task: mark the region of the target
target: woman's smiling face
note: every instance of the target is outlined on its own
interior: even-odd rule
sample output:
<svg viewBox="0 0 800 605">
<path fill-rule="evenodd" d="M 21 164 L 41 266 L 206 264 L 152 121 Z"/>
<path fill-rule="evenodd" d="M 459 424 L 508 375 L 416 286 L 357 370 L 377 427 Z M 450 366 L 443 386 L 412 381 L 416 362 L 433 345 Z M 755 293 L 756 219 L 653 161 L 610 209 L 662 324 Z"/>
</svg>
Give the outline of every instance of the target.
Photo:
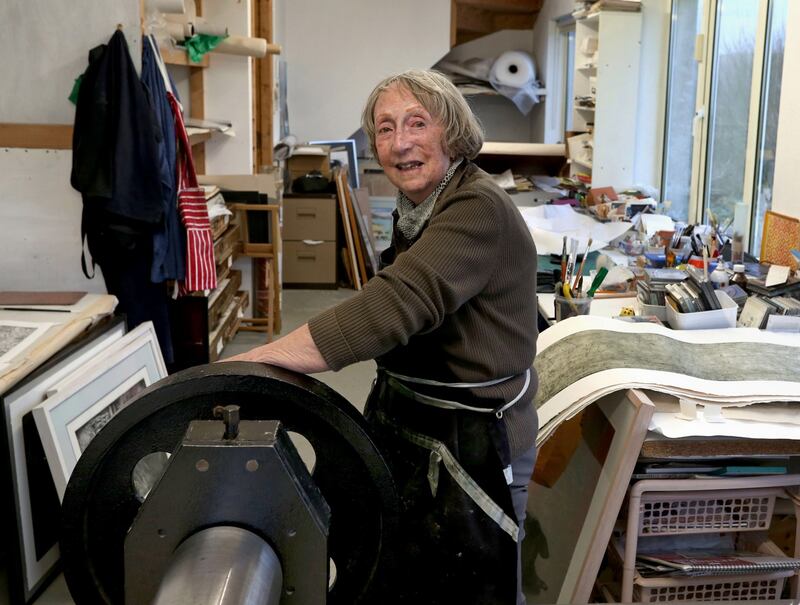
<svg viewBox="0 0 800 605">
<path fill-rule="evenodd" d="M 413 202 L 417 204 L 425 200 L 443 179 L 450 165 L 450 159 L 443 146 L 444 129 L 438 120 L 434 119 L 410 91 L 403 87 L 395 85 L 382 92 L 374 108 L 375 132 L 375 145 L 380 163 L 390 181 Z"/>
</svg>

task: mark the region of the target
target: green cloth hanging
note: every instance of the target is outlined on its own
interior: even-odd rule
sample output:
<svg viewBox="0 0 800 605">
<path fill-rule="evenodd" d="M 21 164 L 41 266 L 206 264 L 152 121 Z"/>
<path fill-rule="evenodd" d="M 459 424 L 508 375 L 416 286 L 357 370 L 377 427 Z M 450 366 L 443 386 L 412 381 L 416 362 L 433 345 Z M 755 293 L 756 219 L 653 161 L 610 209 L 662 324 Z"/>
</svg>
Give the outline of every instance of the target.
<svg viewBox="0 0 800 605">
<path fill-rule="evenodd" d="M 83 74 L 80 74 L 75 80 L 71 91 L 67 99 L 75 105 L 77 105 L 78 96 L 81 83 L 82 82 Z"/>
<path fill-rule="evenodd" d="M 212 50 L 223 40 L 228 36 L 214 36 L 202 34 L 196 34 L 190 38 L 186 39 L 184 43 L 191 61 L 197 63 L 201 62 L 204 55 Z"/>
</svg>

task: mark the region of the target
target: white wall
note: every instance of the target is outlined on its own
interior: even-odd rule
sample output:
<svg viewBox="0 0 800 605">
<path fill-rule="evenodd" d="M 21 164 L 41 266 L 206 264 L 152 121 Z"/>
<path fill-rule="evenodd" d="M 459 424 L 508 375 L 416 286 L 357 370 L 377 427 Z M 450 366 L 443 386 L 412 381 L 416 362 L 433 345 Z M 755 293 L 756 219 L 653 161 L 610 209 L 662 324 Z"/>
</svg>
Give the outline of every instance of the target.
<svg viewBox="0 0 800 605">
<path fill-rule="evenodd" d="M 800 163 L 800 115 L 798 111 L 800 107 L 800 2 L 788 2 L 788 10 L 786 22 L 786 44 L 784 52 L 784 58 L 778 126 L 772 208 L 774 211 L 796 217 L 800 217 L 800 198 L 797 194 L 797 174 Z"/>
<path fill-rule="evenodd" d="M 280 7 L 276 9 L 276 29 L 281 29 L 285 57 L 288 63 L 288 94 L 290 130 L 301 140 L 346 138 L 360 127 L 360 115 L 369 92 L 384 77 L 406 69 L 430 67 L 449 50 L 450 20 L 450 3 L 442 0 L 349 0 L 345 2 L 310 0 L 278 0 Z"/>
<path fill-rule="evenodd" d="M 71 2 L 54 2 L 47 0 L 1 0 L 0 6 L 0 70 L 0 122 L 59 124 L 73 124 L 75 107 L 67 100 L 75 80 L 87 67 L 89 49 L 108 41 L 118 24 L 122 25 L 135 66 L 140 67 L 139 0 L 105 2 L 102 10 L 98 10 L 94 0 L 75 0 Z M 80 267 L 80 196 L 69 185 L 72 151 L 0 149 L 0 222 L 3 232 L 0 242 L 0 289 L 60 289 L 105 292 L 104 284 L 100 271 L 93 281 L 85 280 Z"/>
<path fill-rule="evenodd" d="M 121 24 L 136 68 L 140 70 L 140 47 L 139 0 L 104 1 L 102 10 L 98 10 L 93 0 L 74 0 L 67 2 L 55 2 L 51 0 L 1 0 L 0 5 L 0 95 L 0 122 L 70 124 L 74 121 L 74 107 L 68 100 L 75 79 L 84 72 L 88 64 L 88 53 L 91 48 L 107 42 L 114 32 L 117 24 Z"/>
<path fill-rule="evenodd" d="M 204 72 L 205 101 L 205 116 L 211 119 L 217 118 L 232 122 L 236 137 L 215 137 L 206 143 L 206 174 L 252 174 L 253 159 L 252 132 L 253 125 L 252 66 L 253 58 L 219 54 L 211 54 L 210 67 Z M 251 36 L 251 0 L 204 2 L 203 14 L 210 22 L 227 24 L 230 35 Z M 260 60 L 272 60 L 269 56 Z"/>
</svg>

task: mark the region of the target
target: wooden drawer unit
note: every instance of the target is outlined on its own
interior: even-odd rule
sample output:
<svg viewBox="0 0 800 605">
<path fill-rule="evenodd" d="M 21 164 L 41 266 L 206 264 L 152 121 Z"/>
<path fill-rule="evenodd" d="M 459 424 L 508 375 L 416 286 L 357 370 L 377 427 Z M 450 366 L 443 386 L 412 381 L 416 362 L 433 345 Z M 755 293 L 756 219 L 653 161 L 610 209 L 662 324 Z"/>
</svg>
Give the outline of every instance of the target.
<svg viewBox="0 0 800 605">
<path fill-rule="evenodd" d="M 336 251 L 337 205 L 336 196 L 324 194 L 312 195 L 297 195 L 287 194 L 284 199 L 282 236 L 283 240 L 283 283 L 289 286 L 327 288 L 336 286 Z"/>
</svg>

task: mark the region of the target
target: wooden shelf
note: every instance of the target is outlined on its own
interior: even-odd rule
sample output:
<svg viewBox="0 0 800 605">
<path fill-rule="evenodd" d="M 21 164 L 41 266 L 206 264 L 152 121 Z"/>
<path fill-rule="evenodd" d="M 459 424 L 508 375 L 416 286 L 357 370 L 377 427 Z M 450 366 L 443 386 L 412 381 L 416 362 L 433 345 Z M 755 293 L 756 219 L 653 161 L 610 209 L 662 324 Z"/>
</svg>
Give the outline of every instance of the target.
<svg viewBox="0 0 800 605">
<path fill-rule="evenodd" d="M 191 146 L 193 146 L 201 144 L 212 138 L 213 132 L 209 131 L 209 132 L 198 133 L 190 134 L 188 138 Z"/>
<path fill-rule="evenodd" d="M 179 65 L 198 68 L 205 68 L 209 66 L 209 58 L 208 54 L 204 55 L 201 61 L 197 63 L 190 60 L 187 52 L 183 50 L 170 48 L 161 47 L 159 50 L 165 63 L 173 65 Z"/>
</svg>

